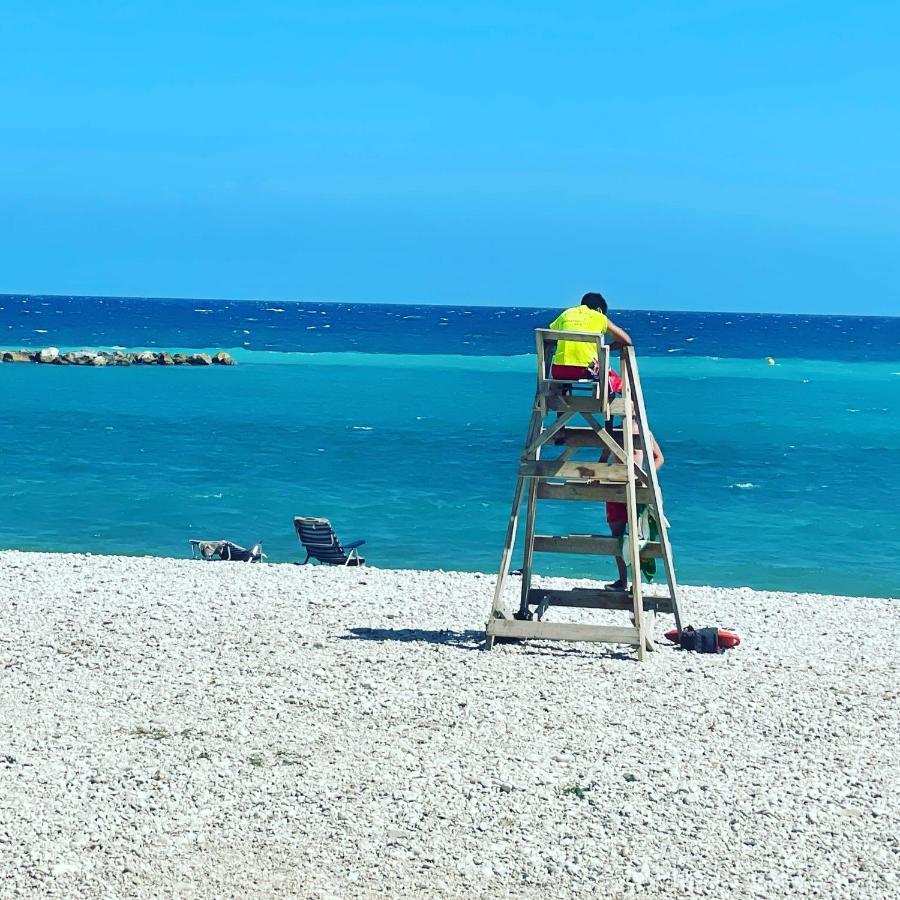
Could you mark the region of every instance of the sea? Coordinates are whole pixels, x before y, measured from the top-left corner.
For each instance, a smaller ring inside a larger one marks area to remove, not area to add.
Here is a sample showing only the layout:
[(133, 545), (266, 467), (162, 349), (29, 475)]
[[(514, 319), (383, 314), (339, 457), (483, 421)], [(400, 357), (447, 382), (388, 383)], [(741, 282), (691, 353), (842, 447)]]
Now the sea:
[[(233, 367), (69, 367), (0, 364), (0, 548), (186, 557), (190, 539), (228, 539), (247, 546), (260, 540), (271, 562), (299, 562), (304, 556), (292, 528), (293, 515), (329, 517), (343, 541), (364, 540), (367, 563), (380, 567), (496, 572), (536, 379), (533, 329), (548, 324), (563, 306), (542, 308), (0, 295), (0, 347), (12, 348), (226, 350), (239, 362)], [(661, 478), (679, 578), (683, 583), (900, 598), (900, 318), (611, 310), (611, 315), (635, 340), (651, 426), (666, 456)], [(550, 503), (537, 524), (545, 533), (607, 533), (602, 506)], [(616, 572), (610, 558), (537, 556), (536, 572), (613, 580)]]

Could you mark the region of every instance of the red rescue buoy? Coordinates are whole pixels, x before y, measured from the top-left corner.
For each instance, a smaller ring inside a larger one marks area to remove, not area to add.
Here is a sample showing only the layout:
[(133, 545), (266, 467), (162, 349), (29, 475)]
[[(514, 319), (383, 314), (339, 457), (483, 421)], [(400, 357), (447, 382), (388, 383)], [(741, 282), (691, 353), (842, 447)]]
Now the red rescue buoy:
[[(741, 643), (740, 638), (736, 633), (727, 631), (723, 629), (718, 629), (718, 646), (722, 649), (729, 649), (737, 646)], [(677, 629), (672, 629), (665, 633), (665, 637), (670, 641), (674, 643), (678, 643), (678, 634)]]

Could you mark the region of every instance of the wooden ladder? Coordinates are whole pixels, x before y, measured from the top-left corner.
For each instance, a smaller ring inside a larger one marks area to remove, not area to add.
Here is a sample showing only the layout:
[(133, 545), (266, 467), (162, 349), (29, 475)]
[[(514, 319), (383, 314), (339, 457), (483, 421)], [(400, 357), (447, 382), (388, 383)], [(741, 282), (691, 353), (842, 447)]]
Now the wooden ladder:
[[(538, 376), (535, 398), (522, 454), (491, 612), (486, 628), (486, 648), (490, 650), (496, 637), (574, 641), (599, 641), (636, 646), (639, 661), (653, 648), (655, 613), (674, 613), (676, 629), (681, 630), (677, 583), (658, 478), (653, 464), (646, 410), (633, 347), (623, 347), (620, 352), (622, 386), (621, 397), (610, 397), (608, 379), (610, 351), (599, 334), (536, 329)], [(533, 553), (538, 552), (613, 556), (622, 554), (631, 567), (632, 588), (631, 592), (588, 588), (553, 590), (532, 587)], [(593, 534), (546, 535), (536, 533), (537, 501), (623, 502), (626, 506), (628, 527), (623, 547), (618, 538)], [(556, 343), (561, 340), (594, 343), (600, 367), (599, 380), (562, 381), (549, 377), (549, 362)], [(548, 608), (556, 606), (631, 612), (631, 623), (626, 626), (545, 622), (542, 617)], [(519, 611), (511, 615), (503, 600), (523, 498), (526, 502), (524, 553)], [(668, 596), (645, 596), (641, 580), (640, 560), (651, 558), (662, 559), (668, 588)], [(640, 545), (638, 505), (646, 505), (657, 526), (659, 539)], [(562, 446), (561, 455), (542, 459), (543, 449)], [(634, 449), (644, 448), (644, 466), (634, 463)], [(601, 460), (580, 461), (574, 458), (582, 450)], [(634, 416), (637, 434), (627, 425)]]

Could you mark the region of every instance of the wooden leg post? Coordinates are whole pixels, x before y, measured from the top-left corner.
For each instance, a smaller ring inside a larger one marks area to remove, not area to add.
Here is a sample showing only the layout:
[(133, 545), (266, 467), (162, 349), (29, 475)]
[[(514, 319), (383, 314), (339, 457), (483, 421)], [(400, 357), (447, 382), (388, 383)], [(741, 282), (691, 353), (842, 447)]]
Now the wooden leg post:
[[(626, 504), (628, 526), (628, 555), (631, 567), (633, 604), (635, 625), (638, 631), (638, 659), (643, 661), (645, 657), (647, 636), (645, 626), (642, 591), (642, 580), (640, 562), (640, 550), (638, 536), (638, 522), (635, 473), (632, 465), (627, 465)], [(633, 404), (630, 380), (625, 366), (622, 366), (622, 374), (624, 410), (622, 421), (623, 444), (627, 461), (634, 459), (634, 445), (632, 427)]]
[(528, 593), (531, 585), (534, 537), (536, 520), (536, 501), (538, 481), (530, 478), (526, 498), (526, 518), (523, 559), (521, 597), (519, 611), (519, 617), (524, 618), (529, 618)]
[(632, 350), (627, 355), (625, 362), (629, 378), (634, 387), (634, 396), (638, 414), (637, 418), (640, 437), (645, 448), (649, 486), (651, 493), (651, 506), (655, 509), (668, 588), (677, 631), (680, 635), (682, 629), (678, 589), (671, 546), (663, 506), (663, 499), (658, 477), (653, 461), (652, 437), (649, 427), (646, 409), (635, 356)]
[(490, 650), (493, 645), (493, 636), (490, 630), (491, 622), (496, 619), (506, 619), (510, 617), (503, 601), (503, 592), (508, 575), (510, 559), (514, 545), (521, 502), (525, 479), (518, 477), (502, 555), (494, 596), (490, 618), (487, 626), (486, 643), (486, 649)]

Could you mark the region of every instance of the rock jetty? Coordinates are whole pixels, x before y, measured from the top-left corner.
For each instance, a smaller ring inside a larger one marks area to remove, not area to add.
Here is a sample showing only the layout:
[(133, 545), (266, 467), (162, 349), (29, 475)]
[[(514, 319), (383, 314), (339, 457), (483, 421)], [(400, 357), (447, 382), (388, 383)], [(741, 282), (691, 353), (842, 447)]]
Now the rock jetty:
[(62, 352), (57, 348), (50, 347), (38, 350), (0, 350), (0, 363), (17, 363), (28, 362), (49, 365), (104, 366), (158, 365), (169, 366), (205, 366), (216, 365), (233, 366), (237, 363), (230, 354), (220, 351), (213, 355), (205, 353), (177, 353), (173, 354), (163, 351), (147, 351), (131, 352), (82, 350)]

